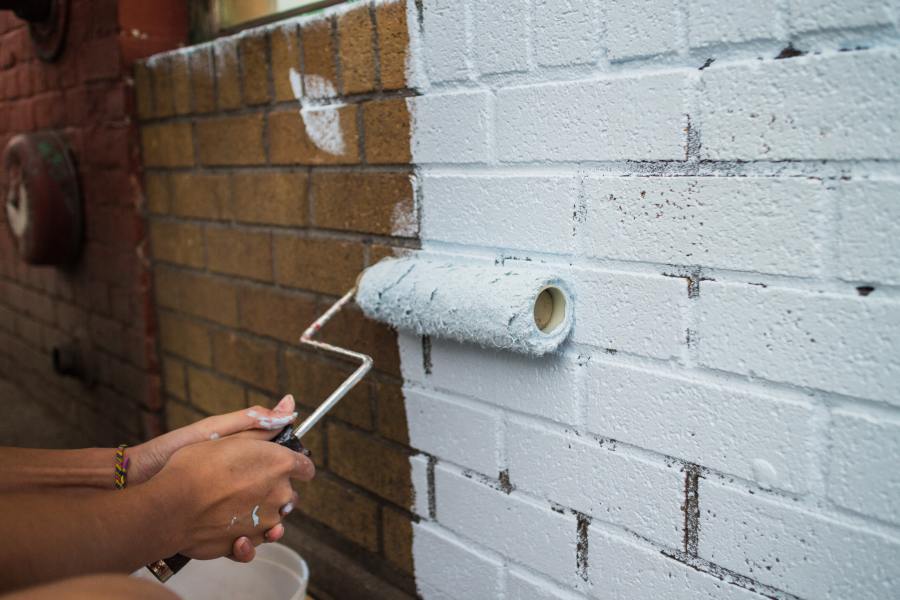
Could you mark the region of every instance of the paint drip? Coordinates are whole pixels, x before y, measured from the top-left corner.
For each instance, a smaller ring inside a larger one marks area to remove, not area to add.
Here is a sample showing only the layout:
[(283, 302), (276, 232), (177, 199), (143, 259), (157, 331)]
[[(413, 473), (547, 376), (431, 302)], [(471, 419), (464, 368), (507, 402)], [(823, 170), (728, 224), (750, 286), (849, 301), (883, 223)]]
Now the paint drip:
[[(386, 259), (366, 270), (360, 281), (356, 299), (366, 316), (417, 334), (475, 343), (488, 348), (496, 348), (535, 355), (542, 355), (556, 350), (569, 334), (573, 319), (572, 296), (566, 290), (564, 283), (554, 274), (539, 270), (470, 263), (455, 264), (422, 259), (412, 255), (403, 258)], [(538, 312), (546, 312), (547, 319), (538, 318)]]

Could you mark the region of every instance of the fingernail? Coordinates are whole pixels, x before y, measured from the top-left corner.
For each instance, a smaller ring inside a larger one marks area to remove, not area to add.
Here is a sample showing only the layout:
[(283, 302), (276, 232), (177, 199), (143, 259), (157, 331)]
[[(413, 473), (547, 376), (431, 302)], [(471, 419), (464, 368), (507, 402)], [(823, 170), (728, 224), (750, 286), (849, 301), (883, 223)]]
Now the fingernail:
[(294, 506), (292, 502), (287, 502), (281, 509), (281, 515), (286, 516), (292, 512), (294, 508)]
[(289, 402), (293, 400), (292, 395), (288, 394), (281, 399), (279, 403), (272, 409), (276, 412), (283, 412), (287, 410)]
[(239, 548), (241, 552), (246, 554), (250, 552), (251, 548), (249, 540), (245, 537), (240, 540), (239, 544)]

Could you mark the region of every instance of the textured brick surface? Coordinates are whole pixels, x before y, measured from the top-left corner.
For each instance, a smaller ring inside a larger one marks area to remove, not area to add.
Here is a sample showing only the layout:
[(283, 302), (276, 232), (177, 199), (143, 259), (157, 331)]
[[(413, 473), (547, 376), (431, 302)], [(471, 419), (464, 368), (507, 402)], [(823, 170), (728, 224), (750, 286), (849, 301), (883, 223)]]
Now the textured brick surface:
[[(271, 406), (286, 393), (294, 394), (301, 417), (307, 416), (348, 376), (352, 366), (328, 355), (298, 348), (298, 338), (305, 328), (353, 284), (362, 268), (399, 247), (415, 244), (419, 229), (411, 163), (409, 97), (416, 93), (406, 87), (409, 39), (405, 3), (362, 2), (251, 29), (139, 63), (136, 81), (145, 159), (144, 181), (159, 322), (159, 351), (170, 427), (189, 423), (209, 414), (255, 405)], [(301, 500), (291, 520), (307, 540), (346, 556), (348, 569), (318, 570), (310, 591), (320, 598), (347, 597), (347, 589), (364, 590), (367, 597), (406, 598), (415, 596), (412, 536), (413, 507), (428, 500), (412, 496), (413, 465), (394, 331), (368, 320), (354, 307), (341, 311), (321, 333), (322, 340), (373, 355), (376, 369), (303, 438), (318, 468), (315, 482), (298, 486)], [(80, 290), (84, 302), (115, 304), (117, 313), (127, 313), (111, 272), (97, 290)], [(96, 322), (96, 330), (122, 331), (121, 323)], [(165, 101), (157, 105), (154, 94), (156, 81), (162, 81)], [(124, 234), (105, 226), (101, 234), (116, 239)], [(123, 346), (121, 335), (107, 335), (109, 342)], [(118, 159), (113, 151), (105, 152), (102, 162)]]

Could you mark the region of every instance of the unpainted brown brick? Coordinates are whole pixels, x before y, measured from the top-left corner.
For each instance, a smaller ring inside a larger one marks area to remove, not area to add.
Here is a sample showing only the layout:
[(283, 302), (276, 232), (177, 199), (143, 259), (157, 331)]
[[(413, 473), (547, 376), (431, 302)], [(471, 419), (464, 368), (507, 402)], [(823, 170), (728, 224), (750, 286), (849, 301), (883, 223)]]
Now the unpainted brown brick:
[(174, 100), (173, 83), (171, 73), (171, 64), (168, 58), (161, 58), (152, 62), (147, 65), (152, 77), (153, 83), (154, 115), (158, 118), (168, 117), (174, 115)]
[(240, 276), (261, 281), (272, 281), (272, 256), (271, 237), (269, 233), (251, 231), (240, 229), (210, 228), (207, 233), (208, 266), (210, 270), (222, 273)]
[(180, 122), (146, 125), (141, 128), (142, 155), (144, 166), (149, 167), (171, 167), (190, 166), (194, 165), (191, 137), (191, 128), (189, 123)]
[(316, 225), (323, 228), (354, 231), (384, 235), (414, 237), (418, 235), (418, 227), (414, 207), (413, 191), (409, 172), (388, 173), (384, 172), (332, 172), (314, 171), (312, 181), (312, 192), (315, 220)]
[[(335, 49), (332, 28), (332, 19), (315, 21), (304, 26), (301, 31), (303, 58), (303, 75), (308, 76), (317, 76), (326, 81), (326, 85), (318, 85), (313, 88), (304, 90), (304, 95), (308, 97), (322, 97), (335, 94), (338, 87), (335, 60)], [(322, 93), (327, 91), (328, 83), (334, 91), (332, 94)]]
[(357, 431), (333, 421), (328, 424), (327, 430), (329, 454), (329, 468), (338, 475), (400, 506), (410, 506), (411, 493), (409, 454), (398, 447), (366, 433)]
[(193, 367), (188, 367), (188, 380), (191, 404), (209, 414), (216, 415), (239, 410), (247, 406), (244, 388), (219, 376)]
[(237, 325), (237, 286), (207, 275), (195, 274), (159, 266), (156, 270), (155, 290), (159, 305), (201, 318), (232, 326)]
[(339, 43), (339, 54), (344, 94), (351, 94), (368, 92), (374, 90), (375, 84), (375, 64), (373, 42), (373, 28), (368, 5), (363, 5), (341, 15), (338, 19), (337, 24)]
[(337, 120), (343, 141), (343, 151), (335, 154), (318, 147), (308, 135), (300, 111), (296, 109), (273, 111), (268, 117), (268, 132), (271, 163), (276, 164), (319, 165), (354, 164), (359, 162), (357, 111), (357, 105), (346, 105), (337, 108), (327, 107), (320, 110), (338, 112)]
[(406, 15), (406, 2), (379, 3), (376, 7), (376, 24), (378, 29), (381, 79), (382, 88), (386, 90), (392, 90), (406, 87), (406, 68), (409, 43)]
[(219, 331), (213, 333), (213, 341), (216, 370), (264, 389), (274, 391), (278, 389), (277, 349), (274, 344), (256, 340), (230, 332)]
[(170, 357), (164, 357), (162, 361), (163, 370), (164, 390), (169, 394), (182, 400), (186, 400), (186, 379), (184, 363)]
[(294, 93), (290, 78), (292, 68), (298, 75), (303, 72), (300, 63), (300, 45), (298, 35), (298, 28), (296, 24), (291, 23), (282, 25), (271, 31), (270, 35), (272, 72), (275, 98), (276, 101), (286, 101), (295, 99)]
[(293, 287), (337, 295), (341, 295), (352, 287), (363, 265), (363, 246), (359, 243), (325, 239), (310, 239), (284, 235), (275, 236), (275, 245), (276, 281), (281, 284)]
[(377, 400), (377, 413), (378, 417), (377, 430), (382, 436), (405, 445), (409, 445), (408, 425), (405, 404), (401, 386), (398, 384), (377, 382), (375, 388), (375, 396)]
[(191, 49), (189, 57), (190, 74), (193, 102), (193, 110), (198, 113), (206, 113), (214, 111), (216, 107), (215, 84), (215, 71), (212, 51), (207, 46)]
[(251, 223), (297, 226), (306, 225), (308, 208), (307, 195), (307, 187), (308, 175), (303, 172), (267, 171), (269, 172), (237, 172), (232, 175), (231, 186), (233, 193), (228, 215), (231, 219)]
[(324, 474), (320, 474), (311, 482), (294, 484), (300, 496), (299, 509), (305, 514), (333, 529), (343, 536), (370, 551), (377, 552), (378, 507), (376, 503), (348, 486)]
[(205, 418), (204, 415), (189, 407), (178, 402), (166, 402), (166, 428), (170, 431), (189, 425)]
[(269, 101), (269, 85), (267, 47), (267, 38), (264, 34), (241, 36), (239, 43), (240, 60), (241, 64), (243, 100), (246, 105), (254, 105), (263, 104)]
[(358, 308), (348, 307), (337, 314), (329, 323), (329, 328), (321, 333), (322, 339), (340, 347), (350, 348), (371, 356), (374, 361), (374, 368), (378, 371), (400, 377), (399, 353), (397, 349), (396, 332), (386, 325), (366, 318)]
[(385, 506), (382, 510), (383, 551), (387, 559), (406, 573), (413, 574), (412, 539), (412, 528), (410, 516), (395, 509)]
[[(286, 381), (297, 402), (311, 409), (315, 408), (331, 394), (348, 376), (352, 372), (353, 368), (343, 368), (301, 352), (290, 351), (285, 354)], [(331, 411), (328, 415), (361, 428), (372, 430), (373, 422), (370, 395), (371, 385), (367, 380), (357, 384)]]
[(265, 163), (265, 150), (263, 144), (263, 114), (248, 115), (207, 119), (196, 122), (198, 152), (201, 163), (208, 165), (250, 165)]
[(365, 155), (366, 162), (373, 164), (407, 164), (411, 162), (410, 139), (410, 118), (406, 98), (391, 98), (383, 100), (374, 101), (363, 104)]
[(170, 60), (171, 80), (173, 99), (173, 110), (176, 115), (181, 115), (191, 113), (191, 87), (188, 58), (182, 54), (176, 54)]
[(161, 348), (165, 352), (170, 352), (199, 364), (210, 365), (212, 357), (208, 327), (170, 313), (160, 313), (159, 318), (159, 327)]
[(215, 76), (217, 87), (217, 103), (220, 110), (239, 108), (241, 104), (241, 97), (237, 41), (233, 38), (225, 37), (219, 39), (214, 46), (215, 70)]
[(169, 188), (169, 175), (164, 173), (145, 173), (144, 178), (146, 199), (149, 212), (157, 214), (164, 214), (168, 212), (170, 199)]
[(296, 342), (302, 332), (314, 319), (316, 315), (316, 303), (313, 297), (305, 294), (284, 292), (270, 288), (254, 286), (244, 286), (240, 291), (240, 327), (246, 331), (290, 342)]
[(195, 267), (204, 267), (204, 237), (203, 228), (192, 224), (161, 221), (153, 221), (150, 225), (150, 237), (154, 259)]
[(134, 65), (134, 90), (136, 101), (137, 116), (141, 119), (153, 118), (154, 114), (152, 90), (152, 76), (147, 66), (142, 62), (136, 62)]
[(223, 209), (228, 203), (230, 192), (229, 184), (227, 175), (188, 172), (171, 174), (172, 194), (169, 212), (177, 216), (211, 219), (218, 219), (223, 217)]

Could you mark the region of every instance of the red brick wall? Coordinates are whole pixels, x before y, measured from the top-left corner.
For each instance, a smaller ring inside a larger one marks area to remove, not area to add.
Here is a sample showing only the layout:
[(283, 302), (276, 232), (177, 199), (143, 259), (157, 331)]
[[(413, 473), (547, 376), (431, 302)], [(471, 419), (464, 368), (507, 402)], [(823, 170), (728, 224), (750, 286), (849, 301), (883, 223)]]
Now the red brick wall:
[[(73, 427), (82, 429), (99, 444), (109, 444), (151, 435), (159, 429), (160, 401), (149, 271), (147, 267), (139, 171), (139, 147), (133, 118), (133, 97), (128, 70), (121, 49), (121, 30), (115, 1), (72, 0), (65, 50), (56, 62), (48, 64), (35, 57), (26, 24), (7, 11), (0, 12), (0, 147), (18, 133), (51, 130), (60, 132), (70, 146), (78, 169), (85, 216), (85, 246), (80, 260), (74, 268), (30, 267), (19, 259), (5, 220), (5, 210), (0, 212), (0, 376), (19, 385), (37, 402), (44, 402), (61, 412)], [(90, 389), (76, 380), (55, 375), (51, 367), (50, 349), (77, 336), (87, 341), (89, 360), (96, 365), (97, 384)], [(5, 188), (4, 173), (0, 172), (0, 188)]]

